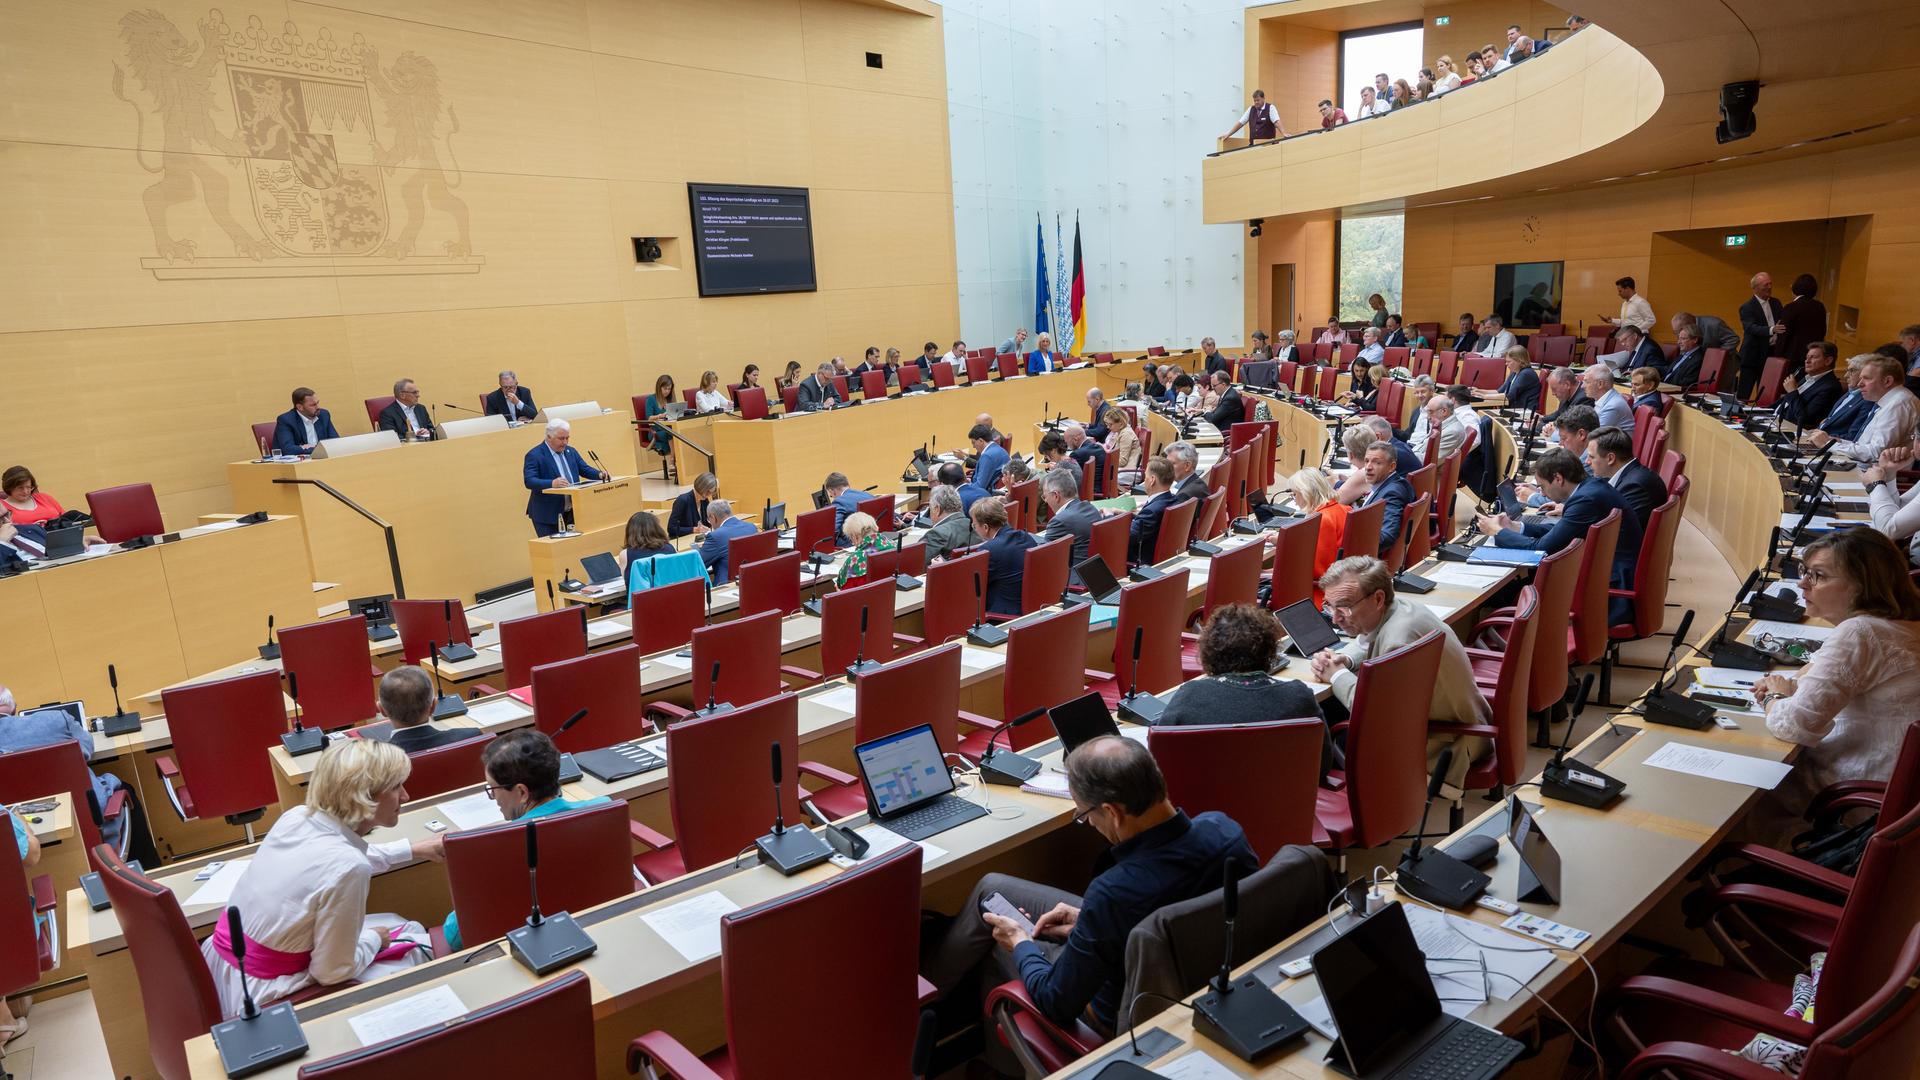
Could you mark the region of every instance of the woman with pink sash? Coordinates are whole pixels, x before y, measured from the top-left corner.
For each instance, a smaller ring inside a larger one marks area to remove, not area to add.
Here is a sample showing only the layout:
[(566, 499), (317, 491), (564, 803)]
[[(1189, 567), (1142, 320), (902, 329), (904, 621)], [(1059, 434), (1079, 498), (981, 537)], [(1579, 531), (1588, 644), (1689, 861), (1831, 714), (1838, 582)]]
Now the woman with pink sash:
[[(366, 905), (371, 875), (420, 858), (438, 861), (444, 856), (440, 839), (369, 844), (365, 838), (374, 828), (396, 825), (410, 763), (404, 752), (389, 744), (372, 740), (340, 740), (322, 753), (308, 788), (307, 802), (286, 812), (274, 824), (233, 889), (228, 905), (239, 909), (244, 929), (247, 983), (258, 1005), (283, 999), (311, 985), (333, 985), (382, 977), (430, 958), (429, 936), (422, 925), (391, 914), (367, 914)], [(227, 1018), (242, 1012), (241, 981), (224, 916), (202, 949)]]

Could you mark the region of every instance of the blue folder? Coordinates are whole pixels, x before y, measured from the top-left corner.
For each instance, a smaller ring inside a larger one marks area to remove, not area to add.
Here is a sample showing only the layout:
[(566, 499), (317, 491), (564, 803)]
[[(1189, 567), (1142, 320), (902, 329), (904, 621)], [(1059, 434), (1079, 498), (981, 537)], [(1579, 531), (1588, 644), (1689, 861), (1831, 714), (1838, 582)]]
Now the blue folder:
[(1536, 549), (1502, 548), (1490, 544), (1477, 547), (1468, 559), (1469, 563), (1528, 566), (1537, 565), (1547, 553)]

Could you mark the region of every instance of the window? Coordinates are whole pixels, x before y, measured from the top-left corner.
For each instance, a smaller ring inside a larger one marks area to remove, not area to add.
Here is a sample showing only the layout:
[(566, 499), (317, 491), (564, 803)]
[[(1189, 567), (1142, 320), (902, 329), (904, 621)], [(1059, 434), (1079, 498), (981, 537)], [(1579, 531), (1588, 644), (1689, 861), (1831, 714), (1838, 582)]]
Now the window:
[(1400, 312), (1404, 239), (1404, 214), (1393, 214), (1344, 219), (1339, 224), (1337, 253), (1338, 269), (1338, 316), (1344, 322), (1369, 322), (1375, 313), (1368, 298), (1377, 293), (1384, 299), (1386, 312)]
[(1351, 119), (1360, 119), (1361, 88), (1375, 86), (1376, 74), (1385, 73), (1390, 84), (1396, 79), (1405, 79), (1410, 88), (1415, 83), (1420, 69), (1427, 64), (1423, 57), (1423, 23), (1413, 22), (1342, 33), (1339, 83), (1341, 98), (1340, 106)]
[(1511, 329), (1536, 329), (1545, 324), (1561, 322), (1563, 262), (1496, 264), (1494, 279), (1493, 311), (1501, 317), (1505, 326)]

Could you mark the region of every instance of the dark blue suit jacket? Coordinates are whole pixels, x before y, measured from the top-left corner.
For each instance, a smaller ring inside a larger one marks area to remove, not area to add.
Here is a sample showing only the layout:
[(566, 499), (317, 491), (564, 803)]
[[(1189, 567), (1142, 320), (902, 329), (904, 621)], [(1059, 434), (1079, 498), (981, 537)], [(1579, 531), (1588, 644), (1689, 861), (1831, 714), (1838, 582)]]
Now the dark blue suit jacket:
[(694, 491), (689, 490), (678, 495), (672, 504), (666, 530), (671, 539), (694, 533), (697, 526), (706, 524), (708, 500), (700, 499)]
[(1642, 523), (1630, 503), (1605, 480), (1590, 476), (1568, 498), (1557, 523), (1539, 522), (1523, 523), (1521, 532), (1502, 530), (1495, 537), (1496, 546), (1537, 550), (1550, 554), (1559, 551), (1576, 538), (1584, 538), (1589, 528), (1615, 509), (1621, 510), (1620, 530), (1612, 567), (1612, 581), (1618, 587), (1629, 586), (1643, 536)]
[[(527, 452), (523, 460), (523, 482), (530, 492), (526, 512), (530, 519), (539, 524), (557, 524), (566, 505), (565, 496), (548, 492), (550, 483), (561, 474), (552, 452), (543, 441)], [(602, 480), (605, 474), (587, 464), (577, 450), (569, 446), (562, 452), (572, 471), (571, 479)]]
[(1669, 364), (1661, 347), (1650, 338), (1643, 337), (1635, 351), (1625, 363), (1619, 374), (1626, 374), (1638, 367), (1645, 366), (1654, 368), (1665, 382)]
[[(1417, 470), (1423, 466), (1424, 462), (1412, 452), (1409, 445), (1402, 440), (1396, 438), (1391, 441), (1395, 451), (1396, 465), (1397, 472), (1403, 476)], [(1353, 463), (1357, 468), (1360, 463)]]
[(999, 480), (1001, 471), (1009, 461), (1009, 453), (996, 442), (989, 442), (980, 453), (972, 479), (975, 484), (989, 491), (994, 489)]
[[(32, 554), (36, 557), (43, 556), (47, 542), (45, 529), (38, 525), (18, 525), (16, 540), (25, 540), (36, 549)], [(0, 568), (15, 569), (24, 569), (26, 560), (23, 551), (7, 545), (0, 545)]]
[(1688, 392), (1700, 380), (1704, 357), (1705, 346), (1703, 345), (1690, 352), (1677, 355), (1675, 361), (1662, 380), (1680, 386), (1682, 392)]
[(1779, 405), (1780, 415), (1785, 419), (1803, 428), (1817, 427), (1828, 417), (1845, 391), (1838, 378), (1829, 372), (1809, 381), (1803, 381), (1799, 387), (1782, 398)]
[(988, 494), (987, 490), (972, 481), (967, 481), (959, 486), (956, 491), (962, 501), (962, 513), (970, 513), (971, 507), (976, 500)]
[(1379, 550), (1383, 559), (1390, 551), (1400, 535), (1405, 508), (1416, 499), (1410, 482), (1397, 470), (1386, 481), (1376, 486), (1361, 503), (1362, 507), (1383, 501), (1388, 505), (1384, 513), (1379, 540)]
[(1825, 431), (1837, 439), (1852, 440), (1858, 438), (1871, 418), (1875, 408), (1874, 403), (1867, 400), (1856, 391), (1849, 391), (1834, 405), (1820, 429)]
[(728, 569), (728, 541), (733, 537), (751, 535), (758, 531), (752, 523), (738, 517), (731, 517), (712, 530), (703, 538), (699, 551), (702, 559), (709, 568), (710, 577), (717, 583), (726, 580)]
[(1170, 492), (1164, 491), (1153, 496), (1135, 510), (1130, 525), (1129, 548), (1128, 558), (1130, 563), (1152, 563), (1164, 514), (1171, 507), (1181, 501)]
[(1668, 494), (1667, 486), (1658, 473), (1635, 461), (1630, 461), (1622, 468), (1621, 472), (1615, 479), (1614, 488), (1630, 506), (1644, 531), (1651, 513), (1666, 501)]
[(1025, 367), (1026, 373), (1030, 375), (1039, 374), (1060, 370), (1066, 361), (1065, 357), (1058, 352), (1044, 353), (1037, 349), (1028, 354)]
[(857, 510), (857, 503), (868, 497), (867, 493), (848, 488), (832, 500), (831, 504), (835, 510), (835, 530), (834, 537), (836, 545), (843, 547), (849, 546), (849, 542), (844, 532), (845, 519)]
[[(291, 409), (278, 417), (272, 446), (276, 453), (287, 455), (305, 455), (312, 451), (303, 448), (306, 432), (304, 421), (296, 409)], [(339, 434), (333, 424), (329, 411), (323, 408), (318, 413), (315, 419), (315, 434), (321, 439), (340, 438)]]
[(987, 612), (1005, 615), (1019, 615), (1021, 610), (1021, 596), (1026, 550), (1036, 545), (1036, 539), (1025, 531), (1009, 528), (1003, 529), (983, 545), (989, 557), (986, 599)]
[(1509, 407), (1517, 409), (1538, 410), (1541, 402), (1541, 382), (1538, 374), (1532, 367), (1527, 367), (1514, 374), (1510, 375), (1504, 380), (1499, 392), (1507, 398)]
[(531, 421), (539, 411), (529, 388), (522, 385), (516, 388), (516, 396), (521, 404), (516, 408), (510, 407), (507, 402), (504, 390), (496, 389), (487, 395), (485, 401), (485, 414), (505, 416), (511, 421)]

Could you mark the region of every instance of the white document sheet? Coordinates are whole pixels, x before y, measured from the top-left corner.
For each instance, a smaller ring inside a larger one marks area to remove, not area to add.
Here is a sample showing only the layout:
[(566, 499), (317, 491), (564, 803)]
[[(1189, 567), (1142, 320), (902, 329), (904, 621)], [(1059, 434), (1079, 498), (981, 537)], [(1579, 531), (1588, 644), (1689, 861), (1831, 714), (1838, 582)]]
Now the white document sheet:
[(495, 723), (505, 723), (529, 715), (532, 710), (517, 700), (505, 697), (469, 706), (468, 716), (482, 726)]
[(1766, 673), (1733, 668), (1706, 666), (1693, 669), (1695, 683), (1714, 691), (1732, 691), (1751, 692), (1755, 685)]
[(1755, 620), (1748, 626), (1747, 637), (1749, 641), (1763, 634), (1769, 634), (1784, 638), (1795, 638), (1823, 642), (1837, 631), (1836, 627), (1788, 623), (1770, 620)]
[(250, 863), (250, 859), (230, 860), (187, 899), (187, 907), (227, 905), (234, 888)]
[(1067, 776), (1063, 773), (1043, 770), (1021, 785), (1021, 790), (1028, 792), (1061, 799), (1070, 799)]
[(645, 663), (668, 671), (684, 673), (690, 673), (692, 668), (692, 658), (669, 653), (649, 658)]
[(442, 984), (424, 992), (404, 997), (378, 1008), (348, 1019), (349, 1025), (363, 1047), (435, 1026), (464, 1015), (468, 1010), (450, 986)]
[[(1544, 945), (1534, 950), (1526, 940), (1496, 928), (1408, 903), (1404, 906), (1418, 946), (1428, 959), (1428, 970), (1447, 1014), (1464, 1017), (1490, 996), (1506, 1001), (1549, 965), (1553, 955)], [(1481, 960), (1489, 974), (1482, 977)]]
[(629, 632), (630, 628), (617, 622), (607, 621), (589, 622), (587, 626), (587, 635), (590, 640), (598, 641), (616, 637)]
[(856, 703), (856, 688), (849, 685), (843, 685), (830, 690), (808, 696), (807, 700), (815, 705), (825, 707), (850, 716), (854, 715)]
[(1671, 741), (1645, 759), (1646, 765), (1681, 773), (1764, 789), (1772, 789), (1791, 772), (1791, 766), (1785, 763)]
[(460, 830), (470, 830), (500, 824), (504, 821), (498, 807), (485, 793), (481, 792), (444, 803), (435, 808), (441, 818)]
[(963, 645), (961, 663), (963, 671), (980, 671), (996, 669), (1004, 666), (1005, 660), (1004, 653)]
[(739, 910), (739, 906), (723, 894), (716, 891), (699, 894), (681, 902), (643, 915), (643, 920), (663, 939), (692, 963), (718, 955), (721, 949), (720, 919), (725, 915)]
[(1167, 1080), (1235, 1080), (1236, 1075), (1223, 1064), (1203, 1051), (1193, 1050), (1171, 1062), (1153, 1067), (1152, 1073)]

